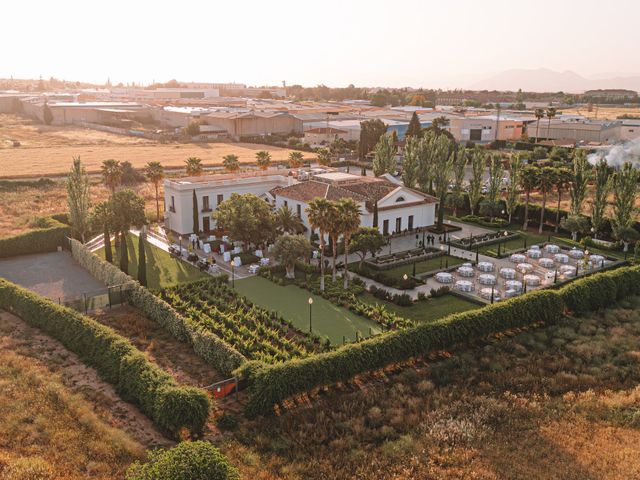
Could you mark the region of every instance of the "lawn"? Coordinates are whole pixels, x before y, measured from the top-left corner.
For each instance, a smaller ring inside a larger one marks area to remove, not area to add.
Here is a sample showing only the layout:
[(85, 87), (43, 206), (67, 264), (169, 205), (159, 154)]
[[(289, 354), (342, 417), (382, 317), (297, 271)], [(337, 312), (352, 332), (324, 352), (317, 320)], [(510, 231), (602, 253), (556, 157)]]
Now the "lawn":
[[(157, 289), (169, 287), (178, 284), (198, 280), (209, 276), (187, 262), (174, 258), (167, 252), (145, 241), (145, 250), (147, 266), (147, 286), (151, 289)], [(131, 234), (127, 235), (127, 241), (129, 261), (129, 275), (137, 279), (138, 259), (138, 237)], [(95, 253), (99, 256), (104, 259), (104, 247)], [(119, 256), (117, 256), (114, 248), (114, 263), (119, 266)]]
[[(448, 255), (444, 255), (415, 263), (415, 272), (417, 276), (423, 273), (432, 271), (444, 268), (448, 264), (449, 267), (461, 264), (468, 261), (464, 259)], [(404, 274), (411, 276), (413, 275), (413, 263), (404, 265), (380, 271), (384, 273), (401, 280)], [(359, 262), (350, 264), (350, 268), (359, 266)]]
[(446, 295), (414, 303), (412, 306), (405, 307), (381, 300), (368, 293), (367, 293), (358, 298), (363, 302), (371, 304), (377, 303), (385, 305), (388, 309), (398, 315), (416, 322), (430, 322), (451, 314), (478, 308), (482, 306), (454, 295)]
[(290, 321), (299, 329), (305, 331), (309, 331), (309, 297), (313, 297), (312, 314), (312, 324), (313, 332), (330, 339), (333, 344), (338, 345), (343, 342), (343, 336), (349, 341), (355, 341), (357, 330), (364, 337), (368, 337), (370, 332), (379, 333), (380, 329), (378, 324), (354, 313), (337, 306), (323, 298), (294, 285), (280, 286), (262, 277), (256, 276), (235, 281), (235, 288), (243, 295), (256, 304), (270, 310), (277, 311), (286, 319)]

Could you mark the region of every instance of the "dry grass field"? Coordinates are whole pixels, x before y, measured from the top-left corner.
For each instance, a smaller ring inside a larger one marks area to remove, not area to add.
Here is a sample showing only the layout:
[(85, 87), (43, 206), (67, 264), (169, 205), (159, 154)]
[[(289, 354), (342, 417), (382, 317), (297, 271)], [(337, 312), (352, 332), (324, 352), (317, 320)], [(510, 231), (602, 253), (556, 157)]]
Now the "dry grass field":
[(587, 107), (578, 107), (561, 110), (563, 114), (582, 115), (590, 119), (608, 119), (612, 120), (621, 115), (631, 115), (640, 117), (640, 107), (603, 106), (598, 106), (594, 105), (591, 112), (588, 111)]
[[(0, 178), (20, 178), (63, 175), (68, 172), (72, 158), (79, 155), (89, 173), (99, 172), (101, 163), (105, 160), (112, 159), (131, 162), (134, 168), (142, 168), (148, 161), (160, 161), (165, 168), (176, 167), (184, 167), (185, 158), (195, 156), (201, 158), (205, 166), (221, 165), (224, 155), (237, 154), (241, 163), (255, 162), (256, 151), (266, 150), (271, 153), (272, 161), (285, 161), (292, 150), (263, 145), (242, 143), (162, 144), (148, 140), (118, 135), (70, 126), (48, 126), (34, 123), (30, 120), (14, 115), (2, 114), (0, 118)], [(11, 146), (14, 139), (22, 144), (18, 147)], [(313, 154), (305, 153), (305, 157), (312, 158)]]

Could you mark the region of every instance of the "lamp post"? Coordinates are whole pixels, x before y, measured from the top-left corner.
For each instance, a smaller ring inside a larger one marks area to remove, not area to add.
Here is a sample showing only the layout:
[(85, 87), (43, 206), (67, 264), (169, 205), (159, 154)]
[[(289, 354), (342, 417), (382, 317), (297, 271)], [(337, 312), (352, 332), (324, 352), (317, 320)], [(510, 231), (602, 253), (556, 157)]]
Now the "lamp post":
[(491, 304), (495, 303), (494, 302), (494, 287), (492, 284), (491, 291)]
[(476, 246), (476, 265), (479, 261), (479, 246)]
[(235, 288), (235, 266), (232, 260), (231, 264), (232, 276), (232, 287)]
[(182, 249), (181, 245), (182, 239), (182, 235), (179, 235), (179, 253), (178, 251), (180, 258), (182, 255)]
[(558, 271), (556, 267), (554, 275), (554, 284), (558, 283), (557, 282), (557, 279)]
[(408, 275), (405, 273), (402, 278), (403, 280), (403, 294), (406, 294), (406, 283), (408, 279)]
[(425, 231), (423, 228), (422, 235), (422, 247), (425, 248)]
[(413, 265), (413, 270), (412, 274), (415, 278), (416, 272), (416, 263), (414, 260)]
[(313, 298), (311, 297), (308, 298), (309, 310), (309, 332), (312, 333), (312, 312)]
[(444, 254), (444, 245), (440, 245), (440, 249), (442, 254), (440, 257), (440, 269), (442, 269), (442, 258)]

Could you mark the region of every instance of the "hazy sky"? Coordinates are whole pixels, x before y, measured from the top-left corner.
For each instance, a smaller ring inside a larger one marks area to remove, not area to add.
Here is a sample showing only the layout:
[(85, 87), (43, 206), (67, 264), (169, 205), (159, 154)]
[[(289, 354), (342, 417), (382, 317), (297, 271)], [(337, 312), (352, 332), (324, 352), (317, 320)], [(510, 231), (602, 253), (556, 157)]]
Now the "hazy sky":
[(640, 74), (640, 0), (541, 0), (521, 2), (503, 0), (303, 1), (253, 0), (201, 1), (63, 1), (3, 0), (0, 5), (0, 77), (56, 77), (70, 80), (126, 82), (164, 81), (174, 78), (185, 81), (236, 81), (253, 85), (280, 84), (284, 79), (289, 84), (345, 86), (351, 83), (368, 86), (463, 87), (507, 68), (546, 68), (560, 71), (571, 70), (586, 76), (602, 74)]

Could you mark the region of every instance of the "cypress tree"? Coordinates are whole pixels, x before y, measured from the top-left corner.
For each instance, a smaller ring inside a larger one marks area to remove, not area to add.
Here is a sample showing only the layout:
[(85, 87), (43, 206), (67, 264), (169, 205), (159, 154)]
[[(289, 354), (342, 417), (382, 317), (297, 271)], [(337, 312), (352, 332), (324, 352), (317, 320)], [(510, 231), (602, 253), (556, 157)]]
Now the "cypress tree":
[(146, 258), (144, 242), (145, 233), (144, 226), (139, 235), (138, 248), (138, 279), (139, 283), (143, 286), (147, 286), (146, 263)]
[(421, 130), (422, 130), (420, 122), (417, 113), (414, 111), (408, 127), (406, 132), (405, 137), (415, 136), (419, 137), (421, 134)]
[(105, 221), (104, 228), (104, 232), (105, 254), (105, 258), (107, 262), (112, 263), (113, 259), (111, 244), (110, 237), (109, 225)]
[(128, 253), (126, 237), (126, 233), (124, 231), (120, 233), (120, 268), (124, 273), (128, 274)]
[(373, 228), (378, 228), (378, 209), (377, 200), (374, 204), (373, 217)]
[(196, 193), (195, 188), (193, 191), (193, 233), (198, 234), (199, 234), (199, 218), (198, 205)]

